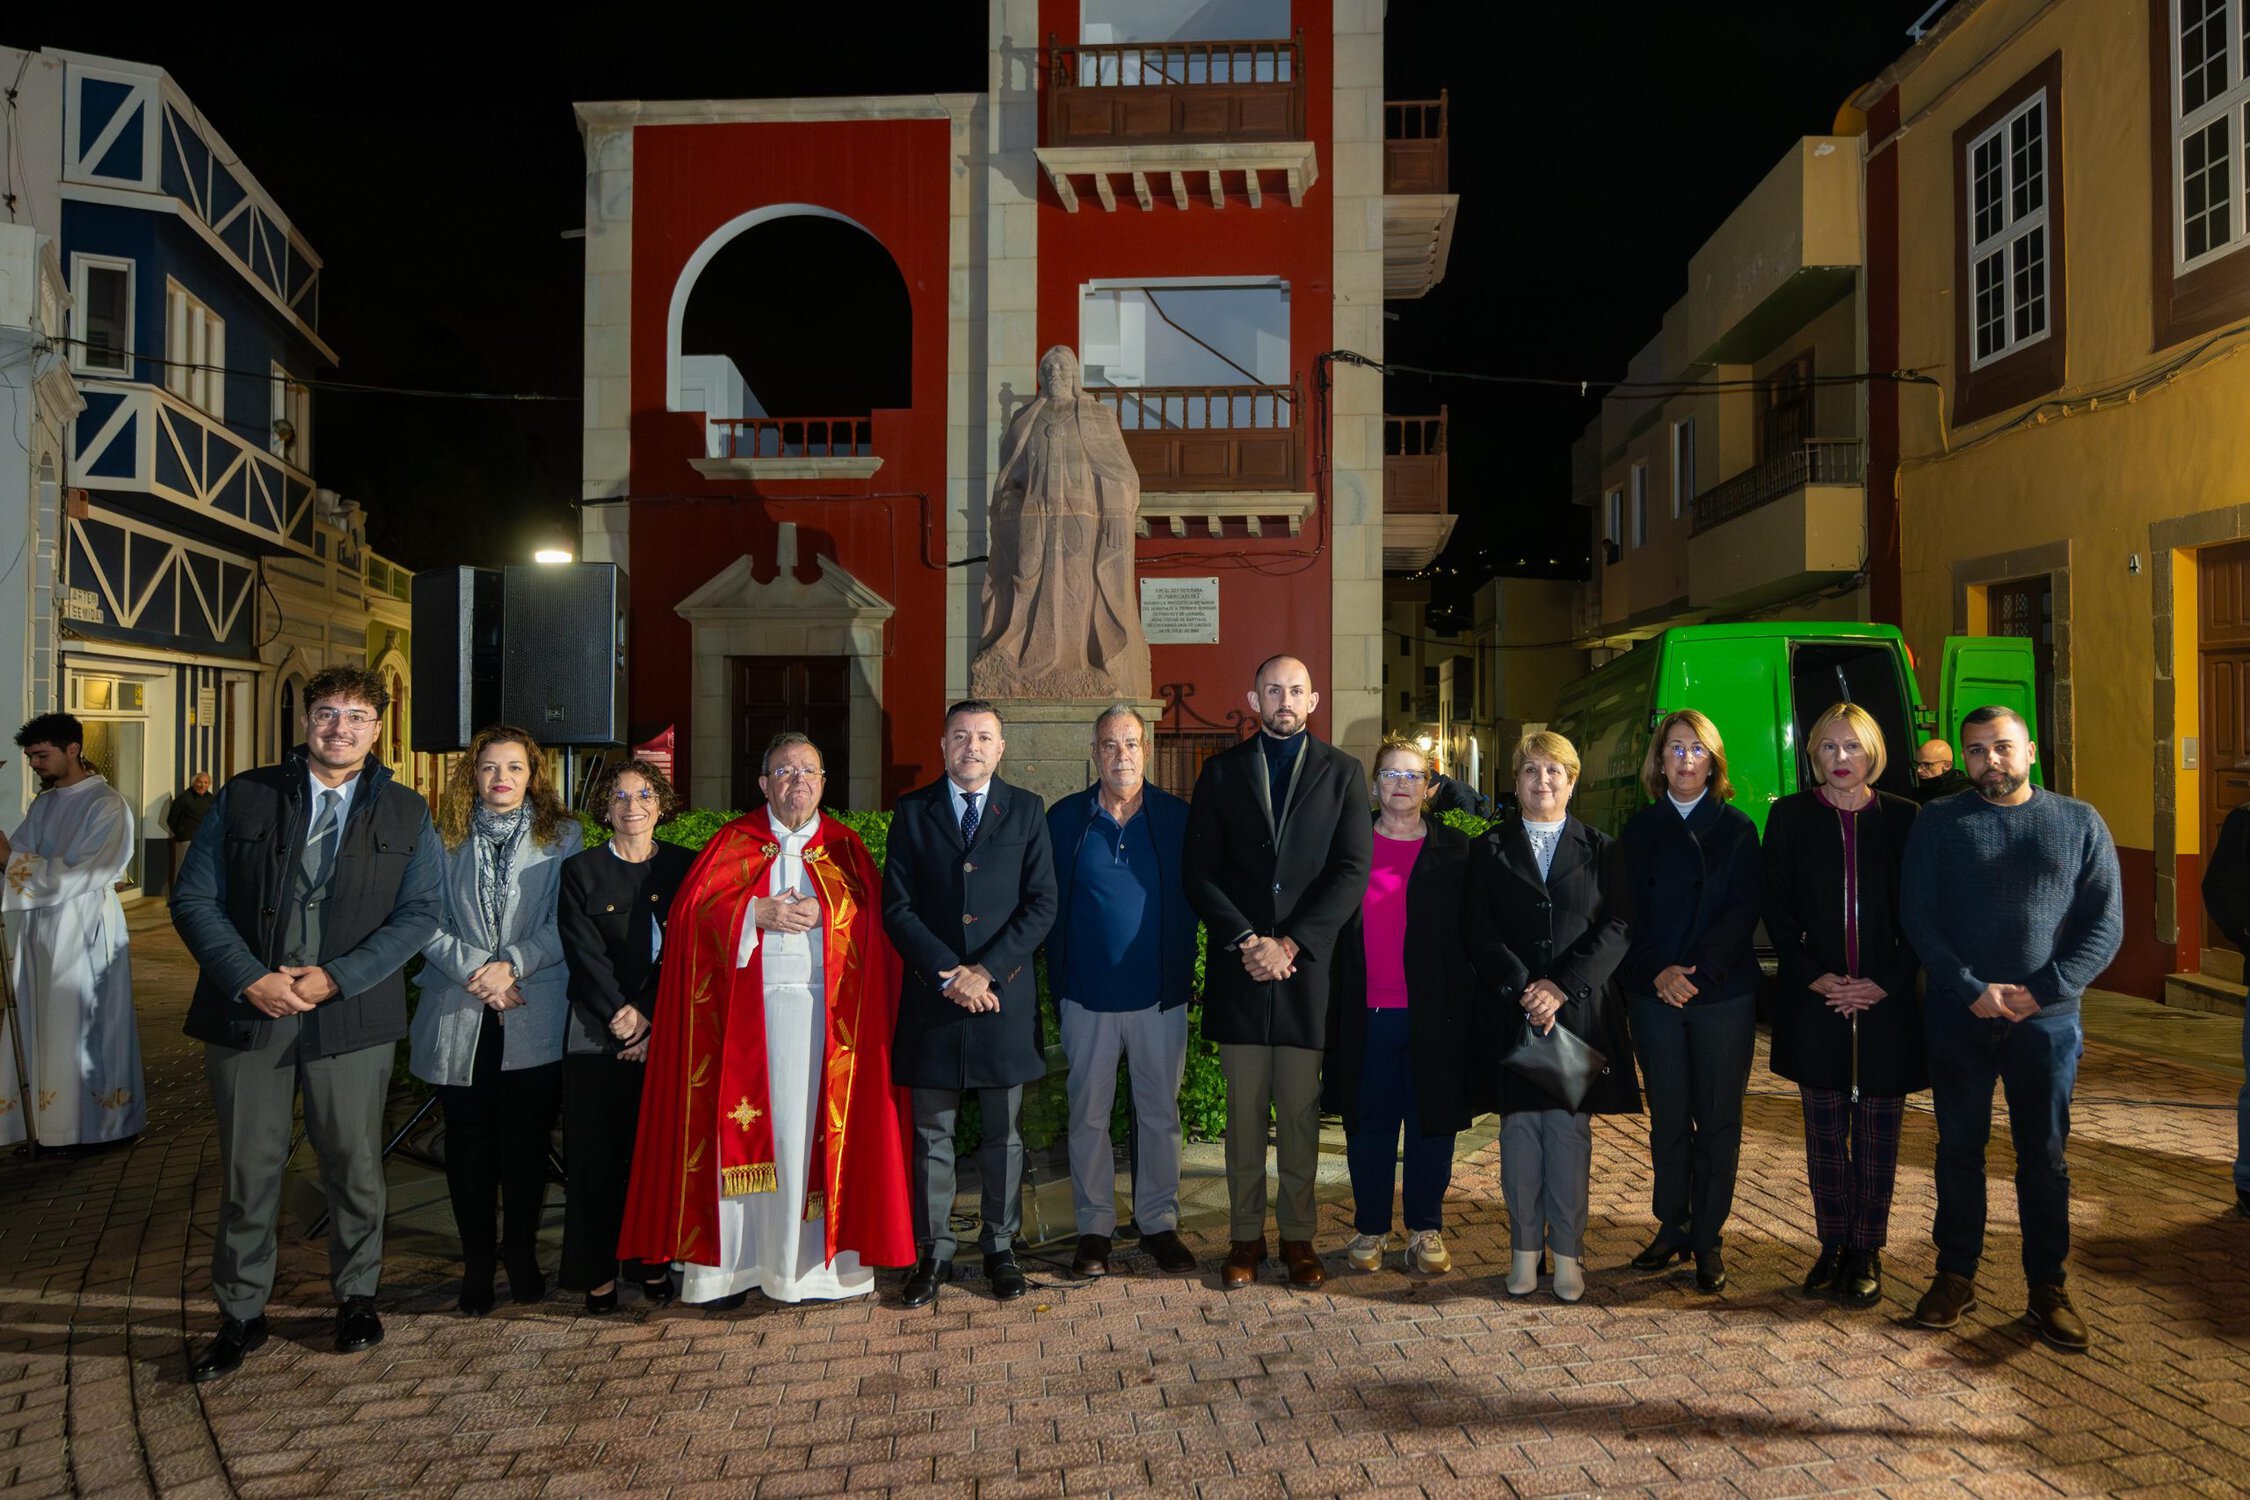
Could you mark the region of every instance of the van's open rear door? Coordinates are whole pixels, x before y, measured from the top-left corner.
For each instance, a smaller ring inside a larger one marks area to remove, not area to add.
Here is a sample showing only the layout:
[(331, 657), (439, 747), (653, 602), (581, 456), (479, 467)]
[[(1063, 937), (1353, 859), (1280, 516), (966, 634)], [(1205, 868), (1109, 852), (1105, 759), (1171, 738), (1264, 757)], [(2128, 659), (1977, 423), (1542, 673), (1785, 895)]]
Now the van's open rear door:
[[(2036, 670), (2033, 641), (2022, 637), (1958, 636), (1945, 638), (1938, 703), (1939, 723), (1937, 734), (1953, 745), (1959, 765), (1961, 723), (1968, 713), (1983, 705), (2003, 705), (2018, 714), (2030, 728), (2032, 740), (2038, 739)], [(2043, 770), (2035, 763), (2031, 771), (2034, 783), (2044, 786)]]

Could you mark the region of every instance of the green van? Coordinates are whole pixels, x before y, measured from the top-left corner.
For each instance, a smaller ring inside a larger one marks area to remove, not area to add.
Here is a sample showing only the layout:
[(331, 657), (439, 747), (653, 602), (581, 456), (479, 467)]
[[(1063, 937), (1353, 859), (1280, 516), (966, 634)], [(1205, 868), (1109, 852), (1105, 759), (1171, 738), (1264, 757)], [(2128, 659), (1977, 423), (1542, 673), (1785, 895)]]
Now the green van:
[(1885, 624), (1769, 621), (1673, 627), (1564, 689), (1552, 727), (1573, 741), (1583, 763), (1571, 810), (1591, 825), (1616, 835), (1632, 812), (1649, 800), (1639, 778), (1654, 728), (1672, 709), (1695, 708), (1712, 719), (1725, 743), (1735, 802), (1762, 831), (1768, 806), (1780, 796), (1814, 784), (1803, 736), (1817, 718), (1838, 700), (1859, 703), (1883, 729), (1889, 760), (1879, 788), (1910, 795), (1913, 753), (1923, 739), (1940, 732), (1958, 748), (1961, 720), (1976, 707), (1996, 702), (2017, 711), (2037, 738), (2033, 642), (2015, 637), (1949, 637), (1944, 644), (1939, 703), (1923, 705), (1904, 639), (1896, 627)]

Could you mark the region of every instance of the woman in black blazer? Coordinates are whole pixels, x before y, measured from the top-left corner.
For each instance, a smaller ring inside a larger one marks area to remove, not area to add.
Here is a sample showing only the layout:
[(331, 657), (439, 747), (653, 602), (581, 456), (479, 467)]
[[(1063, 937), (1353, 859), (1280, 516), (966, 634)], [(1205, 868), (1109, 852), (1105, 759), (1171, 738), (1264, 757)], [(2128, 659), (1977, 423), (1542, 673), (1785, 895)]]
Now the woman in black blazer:
[(1864, 708), (1843, 702), (1829, 708), (1805, 735), (1818, 786), (1783, 798), (1770, 808), (1766, 828), (1764, 917), (1780, 965), (1770, 1053), (1773, 1072), (1799, 1084), (1805, 1124), (1808, 1175), (1821, 1251), (1803, 1286), (1810, 1293), (1832, 1293), (1850, 1307), (1872, 1307), (1881, 1297), (1880, 1252), (1886, 1242), (1905, 1098), (1928, 1083), (1920, 1007), (1915, 992), (1916, 961), (1899, 920), (1900, 870), (1918, 805), (1874, 788), (1887, 762), (1882, 730)]
[[(1519, 813), (1494, 826), (1473, 846), (1463, 918), (1470, 956), (1483, 987), (1476, 1076), (1484, 1081), (1475, 1104), (1493, 1103), (1501, 1112), (1502, 1186), (1511, 1225), (1512, 1259), (1506, 1289), (1518, 1297), (1535, 1291), (1542, 1252), (1555, 1253), (1554, 1294), (1571, 1303), (1583, 1296), (1583, 1244), (1588, 1210), (1592, 1115), (1640, 1112), (1624, 1001), (1613, 976), (1627, 949), (1625, 871), (1615, 842), (1567, 813), (1581, 764), (1574, 747), (1560, 734), (1542, 731), (1523, 738), (1512, 757)], [(1500, 1063), (1534, 1025), (1544, 1033), (1560, 1025), (1609, 1059), (1607, 1065), (1576, 1109)]]
[(1637, 1269), (1654, 1270), (1694, 1252), (1698, 1288), (1715, 1293), (1726, 1285), (1721, 1232), (1731, 1209), (1740, 1150), (1743, 1098), (1754, 1052), (1756, 995), (1763, 979), (1752, 946), (1765, 888), (1757, 832), (1748, 816), (1727, 805), (1733, 795), (1718, 729), (1701, 712), (1682, 708), (1662, 718), (1643, 766), (1643, 783), (1654, 802), (1631, 816), (1622, 832), (1632, 900), (1631, 943), (1618, 977), (1626, 993), (1635, 1049), (1647, 1089), (1656, 1235), (1631, 1263)]
[(1377, 753), (1373, 860), (1363, 903), (1339, 934), (1326, 1029), (1322, 1107), (1343, 1117), (1355, 1206), (1355, 1236), (1346, 1247), (1350, 1264), (1362, 1271), (1378, 1270), (1390, 1237), (1392, 1198), (1404, 1132), (1404, 1217), (1407, 1267), (1430, 1275), (1450, 1270), (1451, 1257), (1443, 1242), (1442, 1204), (1450, 1179), (1455, 1135), (1469, 1124), (1464, 1098), (1472, 976), (1460, 923), (1469, 840), (1428, 812), (1429, 759), (1412, 741), (1391, 737)]
[[(652, 838), (657, 824), (677, 803), (663, 770), (643, 759), (629, 759), (613, 772), (593, 803), (613, 832), (609, 841), (566, 860), (561, 875), (557, 920), (569, 974), (563, 1110), (564, 1153), (568, 1177), (561, 1276), (563, 1286), (584, 1291), (587, 1312), (606, 1313), (617, 1307), (618, 1243), (633, 1155), (665, 923), (694, 855), (687, 849)], [(630, 1267), (650, 1302), (666, 1302), (672, 1296), (669, 1266)]]

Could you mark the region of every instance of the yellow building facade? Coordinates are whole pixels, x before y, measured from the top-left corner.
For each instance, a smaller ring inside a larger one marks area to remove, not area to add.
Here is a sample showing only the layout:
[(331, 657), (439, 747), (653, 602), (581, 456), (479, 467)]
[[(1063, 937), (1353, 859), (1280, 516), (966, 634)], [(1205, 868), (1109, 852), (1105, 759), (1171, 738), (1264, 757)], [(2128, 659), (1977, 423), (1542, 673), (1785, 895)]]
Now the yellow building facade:
[[(2250, 362), (2234, 357), (2250, 347), (2250, 17), (2240, 0), (1961, 0), (1907, 55), (1861, 93), (1869, 369), (1930, 376), (1867, 384), (1870, 611), (1898, 621), (1918, 648), (1925, 695), (1936, 689), (1936, 641), (1955, 632), (2028, 634), (2039, 643), (2042, 672), (2039, 753), (2051, 785), (2093, 802), (2114, 832), (2127, 882), (2127, 945), (2104, 983), (2151, 996), (2180, 974), (2240, 980), (2241, 955), (2211, 948), (2195, 886), (2224, 810), (2250, 797), (2250, 740), (2244, 735), (2250, 656)], [(2224, 983), (2174, 979), (2173, 998), (2223, 991)]]

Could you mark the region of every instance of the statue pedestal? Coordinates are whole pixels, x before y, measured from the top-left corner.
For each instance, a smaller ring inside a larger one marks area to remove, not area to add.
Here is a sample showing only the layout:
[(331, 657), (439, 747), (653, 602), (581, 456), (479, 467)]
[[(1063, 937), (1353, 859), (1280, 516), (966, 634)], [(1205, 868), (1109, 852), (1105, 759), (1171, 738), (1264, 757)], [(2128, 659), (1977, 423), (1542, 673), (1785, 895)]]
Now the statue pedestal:
[[(1090, 785), (1095, 778), (1091, 751), (1096, 717), (1118, 700), (1103, 698), (1081, 699), (995, 699), (1007, 748), (999, 773), (1004, 780), (1037, 793), (1047, 805)], [(1164, 708), (1159, 700), (1132, 701), (1151, 726), (1144, 750), (1144, 774), (1153, 774), (1155, 726)]]

